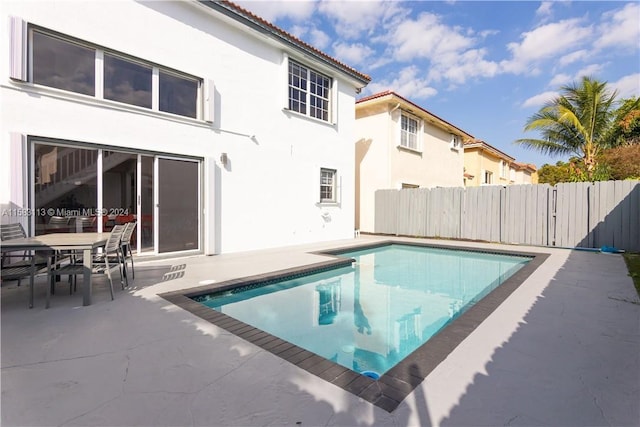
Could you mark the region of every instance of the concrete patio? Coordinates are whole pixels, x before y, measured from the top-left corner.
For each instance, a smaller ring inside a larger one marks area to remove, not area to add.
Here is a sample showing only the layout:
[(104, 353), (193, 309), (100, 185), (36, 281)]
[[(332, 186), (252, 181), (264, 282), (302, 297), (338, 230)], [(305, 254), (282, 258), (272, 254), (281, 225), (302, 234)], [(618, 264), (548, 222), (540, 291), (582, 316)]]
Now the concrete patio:
[(621, 255), (559, 249), (419, 239), (423, 242), (547, 253), (552, 255), (427, 377), (391, 414), (158, 297), (161, 293), (309, 264), (325, 258), (308, 252), (386, 239), (363, 235), (358, 239), (233, 254), (166, 259), (136, 259), (136, 280), (124, 291), (116, 284), (115, 302), (110, 300), (106, 279), (96, 278), (92, 305), (83, 308), (81, 292), (70, 295), (66, 283), (58, 284), (49, 309), (44, 310), (45, 290), (43, 279), (39, 279), (34, 309), (27, 309), (28, 287), (11, 282), (1, 286), (2, 426), (222, 426), (285, 425), (318, 426), (493, 425), (640, 426), (640, 302)]

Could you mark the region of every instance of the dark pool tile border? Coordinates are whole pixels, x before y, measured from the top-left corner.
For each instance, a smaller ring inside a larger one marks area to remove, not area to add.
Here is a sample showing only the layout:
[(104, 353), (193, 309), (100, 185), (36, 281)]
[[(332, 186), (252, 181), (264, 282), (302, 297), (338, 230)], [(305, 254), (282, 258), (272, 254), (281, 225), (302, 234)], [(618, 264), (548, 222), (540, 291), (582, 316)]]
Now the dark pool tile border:
[[(394, 411), (403, 400), (468, 336), (548, 258), (550, 254), (456, 246), (396, 240), (355, 245), (311, 253), (332, 257), (327, 261), (316, 263), (299, 268), (292, 268), (188, 289), (160, 294), (162, 298), (227, 331), (234, 334), (291, 363), (389, 412)], [(359, 374), (305, 349), (224, 314), (211, 309), (193, 300), (196, 297), (249, 285), (263, 284), (350, 265), (352, 260), (338, 255), (348, 252), (385, 246), (395, 244), (444, 249), (530, 257), (531, 261), (428, 341), (383, 375), (377, 381)]]

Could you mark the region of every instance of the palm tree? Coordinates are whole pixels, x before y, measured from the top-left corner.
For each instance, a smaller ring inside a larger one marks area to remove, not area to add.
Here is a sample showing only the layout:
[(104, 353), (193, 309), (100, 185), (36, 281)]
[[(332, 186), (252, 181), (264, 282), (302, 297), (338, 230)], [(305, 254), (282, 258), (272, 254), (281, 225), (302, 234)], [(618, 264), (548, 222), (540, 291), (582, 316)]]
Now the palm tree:
[(580, 157), (587, 169), (589, 176), (591, 176), (597, 164), (596, 157), (602, 149), (607, 148), (613, 140), (610, 136), (616, 121), (616, 114), (615, 101), (618, 91), (612, 91), (608, 89), (606, 82), (600, 82), (589, 77), (583, 77), (580, 83), (561, 87), (561, 95), (552, 100), (527, 120), (524, 131), (539, 131), (543, 139), (517, 139), (515, 143), (553, 155), (572, 155)]

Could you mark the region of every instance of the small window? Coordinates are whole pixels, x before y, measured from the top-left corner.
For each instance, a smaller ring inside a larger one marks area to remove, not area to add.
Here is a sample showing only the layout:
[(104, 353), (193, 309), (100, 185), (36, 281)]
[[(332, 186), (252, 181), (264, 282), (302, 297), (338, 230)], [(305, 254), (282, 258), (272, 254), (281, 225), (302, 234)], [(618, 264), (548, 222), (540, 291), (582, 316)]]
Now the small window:
[(152, 108), (152, 68), (133, 62), (129, 60), (105, 53), (104, 58), (104, 98), (142, 107)]
[(415, 119), (407, 116), (403, 114), (401, 117), (401, 135), (400, 146), (408, 148), (415, 150), (419, 149), (418, 148), (418, 121)]
[(329, 121), (330, 115), (330, 96), (332, 83), (330, 78), (293, 61), (289, 61), (288, 84), (288, 97), (289, 99), (288, 108), (293, 111), (325, 121)]
[(336, 170), (321, 168), (320, 194), (320, 202), (327, 202), (329, 203), (336, 202)]
[(460, 136), (459, 135), (451, 134), (450, 145), (451, 149), (456, 150), (456, 151), (462, 148), (462, 140)]
[(490, 171), (484, 171), (483, 178), (483, 184), (492, 184), (493, 182), (493, 173)]
[(502, 160), (500, 162), (500, 178), (506, 179), (508, 175), (508, 164), (506, 161)]
[(196, 118), (197, 114), (197, 105), (199, 82), (195, 79), (183, 77), (160, 70), (159, 75), (159, 110), (162, 111), (189, 117)]
[(32, 73), (34, 83), (91, 96), (95, 96), (95, 49), (88, 48), (66, 40), (33, 30), (32, 55)]

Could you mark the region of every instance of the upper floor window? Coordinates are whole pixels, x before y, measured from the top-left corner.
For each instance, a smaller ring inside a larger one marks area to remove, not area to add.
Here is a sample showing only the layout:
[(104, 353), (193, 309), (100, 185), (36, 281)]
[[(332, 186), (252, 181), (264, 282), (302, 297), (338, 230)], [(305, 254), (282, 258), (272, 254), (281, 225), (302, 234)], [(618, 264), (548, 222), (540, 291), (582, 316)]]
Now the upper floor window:
[(331, 203), (336, 202), (336, 170), (321, 168), (320, 193), (320, 202), (327, 202)]
[(92, 96), (95, 96), (95, 62), (96, 50), (39, 32), (34, 31), (32, 37), (32, 81), (35, 83), (60, 89)]
[(160, 70), (159, 75), (159, 110), (175, 114), (196, 118), (197, 114), (198, 97), (199, 81), (196, 79), (178, 75)]
[(492, 184), (493, 182), (493, 174), (491, 171), (487, 171), (485, 170), (483, 174), (483, 180), (482, 184)]
[(330, 109), (331, 79), (309, 68), (290, 60), (289, 62), (288, 81), (289, 99), (288, 108), (299, 113), (325, 121), (329, 121)]
[(402, 114), (401, 119), (401, 133), (400, 146), (408, 148), (415, 150), (419, 149), (418, 148), (418, 120)]
[(506, 161), (502, 160), (500, 160), (500, 178), (502, 178), (506, 179), (508, 175), (508, 164)]
[(456, 151), (462, 148), (462, 140), (460, 136), (459, 135), (451, 134), (450, 147)]
[(147, 108), (152, 108), (152, 76), (153, 72), (152, 67), (147, 66), (110, 54), (104, 53), (104, 98), (129, 104)]
[(170, 70), (145, 61), (129, 57), (40, 29), (30, 28), (30, 38), (31, 59), (30, 66), (32, 82), (38, 84), (94, 97), (198, 119), (199, 110), (203, 120), (212, 121), (203, 103), (210, 102), (200, 93), (205, 83), (200, 79)]

